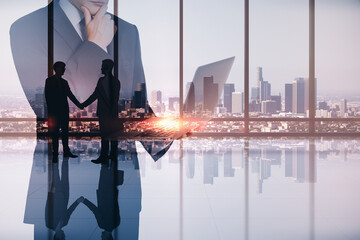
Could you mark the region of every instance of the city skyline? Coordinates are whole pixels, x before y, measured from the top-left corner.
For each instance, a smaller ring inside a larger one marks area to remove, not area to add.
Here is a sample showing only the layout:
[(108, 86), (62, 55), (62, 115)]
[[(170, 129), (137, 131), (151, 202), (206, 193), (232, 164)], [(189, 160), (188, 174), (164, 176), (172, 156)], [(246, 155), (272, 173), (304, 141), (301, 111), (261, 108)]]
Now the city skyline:
[[(281, 3), (281, 8), (276, 4), (271, 4), (265, 1), (254, 1), (250, 6), (250, 84), (256, 80), (255, 72), (256, 66), (262, 66), (265, 71), (264, 79), (272, 83), (273, 92), (283, 92), (283, 83), (291, 81), (295, 76), (308, 76), (307, 38), (308, 32), (308, 1), (290, 1), (278, 0), (273, 3)], [(323, 95), (343, 97), (347, 95), (355, 97), (358, 91), (360, 71), (360, 46), (356, 43), (360, 42), (360, 31), (355, 23), (360, 21), (360, 2), (355, 0), (335, 1), (317, 0), (316, 5), (316, 77), (318, 78), (319, 94)], [(235, 55), (236, 59), (228, 83), (235, 83), (238, 87), (237, 91), (243, 91), (243, 16), (242, 12), (243, 6), (242, 1), (232, 1), (227, 5), (211, 1), (198, 1), (196, 2), (185, 2), (184, 22), (185, 26), (184, 53), (184, 83), (190, 81), (197, 67), (223, 58)], [(176, 2), (160, 2), (151, 2), (139, 1), (135, 4), (130, 1), (119, 1), (119, 16), (138, 26), (141, 40), (144, 66), (149, 87), (148, 92), (158, 89), (170, 95), (178, 97), (178, 6)], [(1, 42), (5, 48), (4, 52), (0, 59), (1, 63), (0, 70), (5, 73), (10, 81), (1, 81), (0, 94), (23, 95), (22, 90), (17, 78), (10, 51), (9, 38), (9, 30), (11, 23), (20, 17), (38, 8), (46, 5), (47, 1), (38, 0), (34, 1), (19, 1), (15, 4), (6, 2), (2, 3), (3, 20), (0, 26)], [(159, 5), (157, 16), (150, 16), (146, 9), (152, 9), (154, 5)], [(216, 33), (227, 22), (227, 26), (221, 32), (223, 36), (230, 36), (226, 42)], [(201, 11), (203, 17), (199, 17), (198, 13), (205, 5), (208, 11)], [(153, 34), (152, 26), (156, 26), (158, 30), (157, 34)], [(109, 12), (114, 11), (111, 0), (109, 6)], [(215, 26), (211, 29), (203, 29), (208, 24)], [(340, 86), (335, 86), (338, 81), (345, 83)], [(19, 9), (17, 4), (22, 4), (23, 8)], [(167, 18), (167, 24), (161, 23)], [(164, 34), (168, 36), (165, 43)], [(263, 26), (265, 19), (267, 28)], [(266, 36), (266, 41), (260, 36)], [(204, 30), (196, 32), (199, 28)]]

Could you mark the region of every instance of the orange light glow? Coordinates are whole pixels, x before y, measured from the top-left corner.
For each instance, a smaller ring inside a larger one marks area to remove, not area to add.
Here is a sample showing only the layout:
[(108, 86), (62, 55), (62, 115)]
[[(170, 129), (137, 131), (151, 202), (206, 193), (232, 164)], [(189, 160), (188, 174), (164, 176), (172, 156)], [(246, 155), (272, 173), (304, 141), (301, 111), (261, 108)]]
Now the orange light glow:
[(164, 118), (166, 119), (161, 119), (161, 120), (156, 122), (155, 125), (156, 127), (161, 128), (165, 130), (172, 131), (177, 131), (179, 130), (181, 125), (180, 126), (181, 121), (179, 119), (169, 118)]

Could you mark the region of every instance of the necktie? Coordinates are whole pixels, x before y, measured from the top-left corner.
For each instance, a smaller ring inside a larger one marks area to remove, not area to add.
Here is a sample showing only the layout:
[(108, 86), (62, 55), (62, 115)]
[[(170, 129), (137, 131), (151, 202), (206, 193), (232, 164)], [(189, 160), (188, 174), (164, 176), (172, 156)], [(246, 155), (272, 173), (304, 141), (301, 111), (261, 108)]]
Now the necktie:
[(84, 17), (79, 23), (81, 33), (81, 37), (83, 41), (87, 40), (86, 32), (85, 19)]

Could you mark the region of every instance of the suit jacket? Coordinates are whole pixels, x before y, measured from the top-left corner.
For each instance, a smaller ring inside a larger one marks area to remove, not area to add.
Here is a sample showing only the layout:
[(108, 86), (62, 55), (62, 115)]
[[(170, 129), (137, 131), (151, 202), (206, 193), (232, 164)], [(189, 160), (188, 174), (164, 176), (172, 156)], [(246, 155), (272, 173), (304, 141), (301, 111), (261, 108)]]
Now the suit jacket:
[[(107, 48), (107, 52), (92, 42), (81, 39), (63, 11), (59, 5), (58, 0), (55, 0), (47, 6), (31, 13), (19, 19), (12, 24), (10, 31), (10, 36), (11, 48), (16, 69), (25, 94), (37, 117), (43, 117), (45, 111), (39, 111), (39, 109), (44, 109), (44, 102), (41, 102), (41, 97), (35, 97), (35, 95), (43, 95), (42, 87), (44, 86), (43, 79), (47, 79), (48, 67), (48, 9), (53, 6), (54, 10), (53, 18), (54, 26), (53, 32), (54, 36), (54, 62), (58, 61), (62, 61), (66, 63), (66, 70), (63, 77), (68, 80), (69, 85), (76, 96), (82, 101), (92, 94), (96, 86), (101, 70), (102, 60), (107, 59), (114, 59), (114, 39)], [(145, 78), (141, 56), (141, 51), (138, 31), (136, 26), (112, 15), (112, 18), (117, 22), (118, 60), (117, 66), (118, 72), (118, 77), (121, 83), (120, 98), (132, 99), (134, 94), (137, 89), (138, 84), (145, 83)], [(152, 157), (156, 160), (160, 158), (166, 151), (160, 153), (153, 148), (147, 150)], [(164, 145), (166, 150), (170, 147), (171, 143), (155, 144), (158, 145)], [(142, 142), (143, 146), (152, 144), (150, 143)]]
[(108, 96), (107, 92), (104, 88), (103, 82), (107, 80), (105, 77), (101, 77), (103, 78), (100, 78), (95, 89), (95, 90), (88, 99), (84, 102), (84, 106), (88, 106), (89, 105), (96, 100), (98, 100), (97, 105), (97, 116), (100, 117), (111, 117), (113, 118), (118, 116), (118, 105), (117, 105), (119, 98), (120, 85), (120, 81), (113, 77), (109, 80), (112, 82), (112, 89), (111, 87), (113, 99), (111, 100), (110, 101), (110, 96)]
[(58, 79), (54, 76), (53, 76), (46, 79), (45, 88), (45, 95), (47, 106), (49, 116), (52, 116), (64, 118), (69, 118), (69, 113), (68, 96), (71, 101), (78, 105), (80, 104), (71, 91), (67, 81), (62, 78)]
[[(47, 6), (31, 13), (19, 19), (12, 24), (10, 31), (11, 48), (15, 65), (21, 84), (29, 102), (38, 117), (42, 117), (40, 112), (35, 110), (44, 106), (39, 97), (35, 98), (35, 94), (44, 94), (41, 89), (44, 85), (43, 79), (47, 79), (48, 59), (48, 7), (54, 6), (54, 11), (53, 19), (54, 25), (54, 62), (58, 61), (62, 61), (66, 63), (66, 71), (63, 78), (67, 79), (71, 88), (81, 102), (88, 97), (96, 86), (100, 74), (102, 60), (107, 59), (114, 59), (114, 39), (107, 48), (107, 52), (92, 42), (81, 39), (56, 0), (55, 0)], [(137, 27), (115, 16), (111, 16), (117, 23), (118, 47), (118, 66), (118, 77), (122, 85), (120, 97), (131, 100), (137, 87), (138, 83), (145, 83), (145, 78), (142, 64), (139, 37)]]

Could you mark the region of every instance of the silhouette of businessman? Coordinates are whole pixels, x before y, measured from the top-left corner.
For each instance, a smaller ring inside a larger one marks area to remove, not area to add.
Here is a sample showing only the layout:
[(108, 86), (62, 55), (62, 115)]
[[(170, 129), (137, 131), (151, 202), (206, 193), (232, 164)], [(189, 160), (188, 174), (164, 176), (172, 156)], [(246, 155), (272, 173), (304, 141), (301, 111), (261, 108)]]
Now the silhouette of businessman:
[[(94, 93), (81, 105), (84, 107), (88, 106), (96, 100), (98, 100), (97, 105), (97, 116), (99, 117), (99, 121), (101, 138), (101, 151), (100, 155), (96, 160), (92, 160), (93, 163), (105, 163), (108, 161), (109, 143), (110, 135), (115, 132), (121, 131), (123, 129), (123, 125), (116, 121), (118, 117), (118, 104), (120, 88), (120, 81), (112, 75), (112, 71), (114, 66), (114, 62), (110, 59), (105, 59), (102, 63), (101, 71), (104, 76), (99, 79), (96, 87)], [(117, 147), (118, 143), (115, 136), (115, 138), (112, 138), (111, 142), (110, 159), (116, 159), (117, 155)]]
[(49, 131), (52, 137), (53, 152), (54, 160), (56, 161), (58, 155), (59, 139), (59, 132), (61, 128), (62, 134), (61, 133), (63, 147), (64, 157), (69, 157), (74, 158), (78, 156), (73, 154), (72, 154), (68, 145), (69, 112), (68, 98), (77, 106), (82, 109), (83, 109), (80, 103), (76, 98), (71, 91), (67, 81), (64, 79), (62, 77), (65, 71), (65, 63), (61, 62), (55, 62), (54, 67), (55, 75), (46, 79), (45, 88), (45, 96), (48, 112), (48, 123)]
[(52, 168), (52, 174), (50, 180), (50, 188), (48, 192), (45, 209), (45, 219), (46, 227), (54, 231), (54, 239), (65, 239), (65, 235), (62, 228), (68, 224), (71, 215), (76, 208), (79, 204), (79, 203), (84, 201), (84, 197), (80, 197), (73, 203), (68, 208), (69, 198), (69, 173), (68, 158), (65, 158), (62, 163), (61, 180), (60, 177), (58, 163), (52, 163), (48, 166)]

